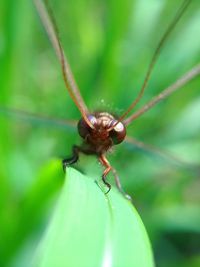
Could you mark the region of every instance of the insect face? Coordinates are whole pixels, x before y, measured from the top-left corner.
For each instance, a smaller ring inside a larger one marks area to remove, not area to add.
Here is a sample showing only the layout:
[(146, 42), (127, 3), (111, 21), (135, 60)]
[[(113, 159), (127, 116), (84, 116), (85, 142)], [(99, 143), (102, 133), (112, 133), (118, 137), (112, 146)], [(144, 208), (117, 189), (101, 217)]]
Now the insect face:
[(81, 118), (78, 124), (78, 131), (80, 136), (84, 139), (85, 143), (87, 143), (94, 153), (101, 154), (107, 151), (115, 144), (115, 145), (121, 143), (124, 139), (126, 135), (126, 129), (122, 122), (118, 122), (111, 114), (104, 112), (97, 112), (88, 116), (88, 120), (90, 121), (93, 126), (93, 128), (90, 127), (83, 118)]

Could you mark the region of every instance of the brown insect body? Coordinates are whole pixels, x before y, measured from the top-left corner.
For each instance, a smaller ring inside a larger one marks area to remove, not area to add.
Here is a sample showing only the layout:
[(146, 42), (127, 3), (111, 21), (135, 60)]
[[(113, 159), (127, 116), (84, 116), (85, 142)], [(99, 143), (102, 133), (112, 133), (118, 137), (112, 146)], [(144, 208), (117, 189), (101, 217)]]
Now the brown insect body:
[[(55, 19), (51, 10), (48, 5), (48, 1), (34, 0), (36, 6), (44, 26), (50, 39), (62, 68), (62, 72), (65, 84), (70, 96), (79, 110), (82, 117), (78, 123), (78, 130), (79, 134), (83, 139), (83, 144), (80, 146), (73, 146), (73, 154), (71, 158), (65, 159), (63, 161), (63, 169), (77, 161), (79, 157), (79, 152), (96, 155), (101, 163), (105, 168), (102, 175), (102, 180), (108, 188), (108, 193), (112, 186), (107, 182), (106, 177), (110, 170), (114, 175), (116, 184), (119, 190), (123, 192), (121, 186), (119, 179), (115, 170), (110, 164), (106, 158), (105, 154), (115, 145), (120, 143), (126, 138), (126, 127), (137, 118), (161, 101), (182, 87), (200, 74), (200, 65), (198, 65), (186, 73), (174, 83), (163, 90), (137, 111), (134, 113), (130, 114), (142, 97), (147, 86), (153, 70), (162, 49), (172, 31), (185, 12), (193, 0), (183, 0), (173, 19), (166, 29), (154, 51), (152, 58), (145, 74), (143, 82), (136, 98), (130, 105), (122, 115), (118, 118), (106, 112), (97, 112), (91, 113), (87, 107), (74, 78), (60, 41)], [(132, 143), (137, 144), (138, 142), (132, 139)], [(139, 144), (141, 146), (141, 141)]]
[[(83, 147), (87, 154), (94, 154), (98, 156), (103, 154), (109, 151), (112, 147), (112, 146), (120, 143), (125, 139), (126, 133), (126, 129), (123, 123), (118, 121), (114, 116), (106, 112), (96, 112), (92, 114), (87, 116), (89, 121), (90, 121), (93, 126), (93, 128), (90, 127), (84, 119), (85, 118), (81, 118), (78, 123), (78, 130), (79, 134), (84, 140)], [(114, 126), (113, 130), (110, 128)]]

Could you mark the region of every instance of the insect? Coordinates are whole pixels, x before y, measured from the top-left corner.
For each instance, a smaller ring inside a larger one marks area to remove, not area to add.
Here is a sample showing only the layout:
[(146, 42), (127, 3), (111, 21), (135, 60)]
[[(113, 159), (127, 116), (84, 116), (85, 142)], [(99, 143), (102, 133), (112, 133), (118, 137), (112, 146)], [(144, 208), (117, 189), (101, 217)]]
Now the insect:
[(106, 157), (106, 153), (115, 145), (119, 144), (125, 140), (127, 140), (137, 145), (141, 145), (137, 141), (126, 136), (126, 128), (137, 118), (138, 118), (158, 103), (173, 93), (181, 88), (187, 83), (196, 77), (200, 74), (200, 65), (198, 65), (186, 73), (174, 83), (165, 89), (137, 111), (133, 113), (133, 110), (142, 97), (146, 88), (155, 64), (162, 49), (172, 31), (192, 2), (191, 0), (184, 0), (176, 13), (174, 18), (161, 38), (154, 52), (138, 95), (134, 101), (130, 105), (125, 112), (118, 116), (116, 116), (107, 112), (100, 112), (96, 111), (92, 112), (88, 109), (77, 86), (68, 62), (64, 53), (59, 36), (54, 16), (48, 5), (47, 1), (34, 0), (34, 1), (44, 26), (48, 34), (61, 65), (64, 81), (67, 89), (72, 99), (80, 112), (82, 117), (78, 123), (78, 131), (84, 143), (80, 146), (74, 145), (72, 151), (73, 153), (71, 158), (67, 158), (63, 160), (63, 169), (72, 164), (78, 161), (79, 153), (96, 155), (104, 168), (102, 179), (104, 183), (108, 188), (106, 193), (110, 192), (111, 186), (107, 180), (107, 176), (109, 172), (113, 173), (117, 187), (122, 192), (123, 192), (117, 172), (110, 164)]

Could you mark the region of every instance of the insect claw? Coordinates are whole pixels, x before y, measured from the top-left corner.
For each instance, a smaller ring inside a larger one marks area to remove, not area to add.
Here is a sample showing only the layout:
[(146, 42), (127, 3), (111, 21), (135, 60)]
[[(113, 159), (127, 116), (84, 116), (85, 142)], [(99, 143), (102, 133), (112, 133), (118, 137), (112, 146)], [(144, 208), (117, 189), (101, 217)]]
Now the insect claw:
[(109, 193), (111, 189), (111, 185), (107, 183), (106, 185), (108, 188), (107, 192), (104, 193), (107, 194)]
[(62, 161), (62, 165), (64, 173), (66, 173), (66, 167), (70, 164), (68, 164), (66, 159), (63, 159)]
[(67, 167), (77, 162), (79, 158), (79, 154), (80, 148), (78, 146), (74, 145), (73, 148), (72, 153), (73, 151), (73, 154), (71, 158), (65, 159), (62, 160), (63, 170), (65, 174), (66, 171), (66, 167)]
[(108, 194), (111, 189), (111, 185), (106, 181), (106, 175), (103, 175), (102, 178), (103, 183), (108, 187), (108, 190), (104, 193), (107, 194)]

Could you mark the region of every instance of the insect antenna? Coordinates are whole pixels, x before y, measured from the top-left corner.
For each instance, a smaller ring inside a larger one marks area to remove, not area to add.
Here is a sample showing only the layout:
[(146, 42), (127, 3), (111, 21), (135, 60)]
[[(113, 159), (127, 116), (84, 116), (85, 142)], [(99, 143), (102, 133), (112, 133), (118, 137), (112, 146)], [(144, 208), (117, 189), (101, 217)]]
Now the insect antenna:
[(165, 89), (160, 93), (156, 96), (154, 97), (140, 109), (134, 113), (129, 117), (125, 120), (124, 119), (124, 124), (127, 125), (131, 123), (134, 120), (139, 117), (153, 107), (158, 103), (179, 89), (183, 88), (183, 86), (199, 75), (200, 75), (200, 64), (199, 64), (185, 74), (174, 83)]
[(44, 2), (40, 0), (34, 0), (34, 2), (42, 22), (51, 42), (53, 47), (60, 62), (62, 68), (62, 72), (65, 84), (68, 91), (71, 97), (75, 104), (78, 108), (87, 124), (92, 128), (93, 128), (93, 126), (89, 120), (87, 116), (89, 113), (88, 109), (82, 97), (79, 89), (76, 83), (74, 78), (69, 64), (66, 57), (59, 37), (59, 33), (56, 22), (53, 12), (50, 7), (47, 0), (44, 0)]
[(184, 13), (191, 2), (193, 0), (184, 0), (182, 4), (176, 13), (175, 17), (173, 19), (167, 28), (165, 32), (161, 38), (154, 52), (151, 60), (146, 73), (143, 83), (137, 97), (128, 108), (120, 117), (118, 120), (121, 121), (125, 118), (128, 114), (136, 105), (140, 100), (142, 97), (147, 86), (153, 70), (155, 65), (157, 61), (161, 51), (169, 36), (172, 31), (178, 22), (181, 18)]

